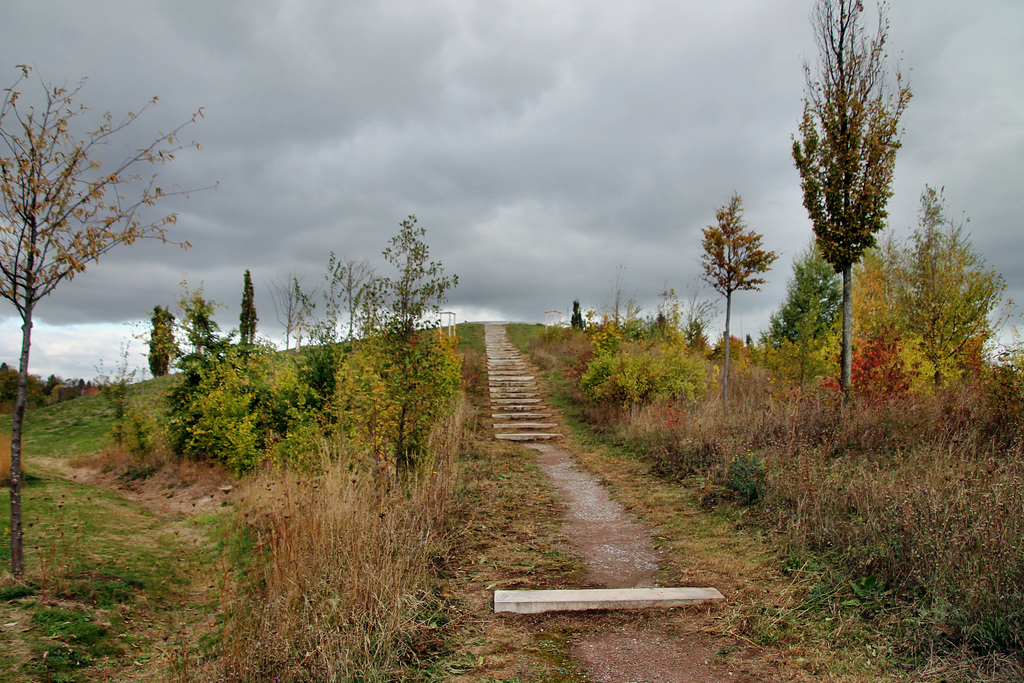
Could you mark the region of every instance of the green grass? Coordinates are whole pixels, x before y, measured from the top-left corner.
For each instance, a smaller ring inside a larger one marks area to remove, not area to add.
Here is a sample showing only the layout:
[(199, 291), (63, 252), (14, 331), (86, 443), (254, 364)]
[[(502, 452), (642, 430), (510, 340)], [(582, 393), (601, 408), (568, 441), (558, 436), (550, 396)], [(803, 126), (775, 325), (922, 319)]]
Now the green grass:
[[(36, 458), (72, 459), (93, 454), (111, 445), (109, 434), (113, 421), (112, 407), (101, 393), (30, 411), (26, 417), (24, 444), (28, 476), (24, 479), (23, 508), (26, 579), (22, 583), (0, 573), (0, 623), (18, 625), (0, 630), (0, 681), (83, 681), (123, 678), (124, 670), (163, 660), (156, 647), (168, 647), (154, 637), (159, 634), (181, 640), (175, 633), (210, 609), (203, 597), (192, 592), (192, 581), (212, 575), (214, 553), (200, 524), (158, 516), (112, 491), (67, 478)], [(161, 394), (175, 378), (169, 377), (133, 385), (130, 401), (152, 414)], [(10, 565), (9, 528), (9, 491), (0, 490), (0, 568)], [(0, 429), (9, 428), (11, 416), (4, 417)]]
[(458, 351), (469, 349), (479, 352), (481, 354), (485, 354), (484, 329), (483, 324), (461, 324), (456, 327), (459, 340)]
[(506, 325), (508, 340), (521, 351), (524, 353), (528, 352), (529, 343), (543, 334), (545, 330), (544, 326), (540, 324), (529, 324), (518, 323)]
[[(198, 613), (204, 609), (190, 592), (190, 582), (197, 576), (210, 574), (213, 556), (207, 544), (197, 540), (201, 535), (187, 532), (190, 526), (160, 518), (108, 491), (44, 473), (24, 489), (25, 549), (28, 583), (14, 583), (10, 578), (0, 584), (0, 622), (32, 626), (0, 633), (0, 648), (21, 654), (0, 667), (13, 673), (7, 680), (50, 680), (85, 681), (107, 676), (106, 672), (132, 664), (122, 656), (128, 647), (135, 661), (156, 655), (152, 634), (138, 628), (143, 625), (183, 623), (186, 610)], [(8, 493), (0, 494), (1, 524), (8, 526)], [(10, 549), (6, 543), (0, 549), (0, 565), (10, 565)]]
[[(26, 469), (31, 470), (31, 456), (62, 458), (73, 458), (91, 454), (111, 445), (110, 433), (114, 419), (113, 409), (101, 391), (95, 394), (27, 411), (22, 440)], [(132, 385), (129, 400), (130, 404), (140, 406), (150, 414), (159, 409), (159, 397), (177, 380), (174, 375)], [(7, 415), (0, 417), (0, 430), (10, 434), (12, 417)]]
[[(136, 593), (144, 591), (149, 599), (170, 599), (174, 587), (182, 582), (181, 543), (174, 534), (165, 533), (166, 521), (127, 501), (108, 490), (73, 482), (52, 474), (43, 473), (23, 488), (23, 511), (25, 522), (25, 557), (28, 571), (46, 584), (48, 590), (58, 596), (104, 607), (132, 601)], [(0, 493), (0, 505), (4, 510), (0, 518), (6, 527), (9, 522), (9, 492)], [(0, 549), (0, 564), (10, 564), (10, 547), (5, 543)], [(12, 585), (6, 590), (18, 592)]]

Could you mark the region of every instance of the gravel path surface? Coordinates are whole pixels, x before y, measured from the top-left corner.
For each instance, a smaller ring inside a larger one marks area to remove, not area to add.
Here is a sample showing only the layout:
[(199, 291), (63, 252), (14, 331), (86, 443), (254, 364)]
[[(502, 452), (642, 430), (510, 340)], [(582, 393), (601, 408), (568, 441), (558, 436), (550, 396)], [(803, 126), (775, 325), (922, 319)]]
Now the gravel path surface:
[(585, 559), (587, 587), (604, 588), (626, 588), (655, 587), (654, 578), (657, 571), (658, 554), (650, 549), (651, 541), (644, 527), (628, 519), (621, 505), (611, 499), (606, 489), (600, 485), (593, 475), (580, 469), (567, 451), (547, 443), (531, 443), (525, 445), (539, 452), (538, 463), (551, 480), (567, 505), (566, 522), (563, 531), (571, 541), (577, 553)]
[[(538, 464), (549, 477), (567, 505), (564, 533), (577, 553), (585, 562), (587, 586), (563, 586), (567, 588), (597, 587), (602, 588), (653, 587), (659, 556), (651, 547), (651, 538), (644, 527), (628, 518), (622, 506), (614, 500), (594, 476), (577, 465), (571, 453), (552, 442), (525, 442), (524, 446), (538, 451)], [(711, 683), (721, 681), (749, 681), (754, 680), (713, 661), (720, 646), (704, 635), (673, 636), (627, 625), (605, 630), (591, 630), (572, 647), (572, 655), (587, 669), (587, 679), (600, 683)], [(500, 348), (503, 362), (511, 362), (504, 326), (488, 325), (485, 334), (488, 350)], [(545, 404), (543, 411), (557, 412)]]

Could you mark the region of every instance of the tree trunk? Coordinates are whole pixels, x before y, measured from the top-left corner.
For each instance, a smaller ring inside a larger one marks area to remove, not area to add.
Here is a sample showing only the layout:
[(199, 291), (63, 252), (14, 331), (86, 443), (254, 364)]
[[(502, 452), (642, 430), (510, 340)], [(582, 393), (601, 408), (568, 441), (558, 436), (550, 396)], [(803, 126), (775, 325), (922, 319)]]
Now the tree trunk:
[(853, 296), (852, 289), (852, 265), (847, 265), (843, 271), (843, 295), (842, 300), (843, 316), (841, 362), (841, 387), (845, 398), (849, 400), (851, 388), (852, 362), (853, 316), (852, 300)]
[(29, 359), (32, 323), (32, 309), (29, 305), (25, 310), (22, 329), (23, 333), (18, 379), (18, 385), (12, 421), (11, 452), (10, 519), (11, 547), (11, 573), (16, 578), (24, 578), (25, 572), (23, 549), (23, 536), (21, 486), (22, 480), (21, 473), (22, 437), (24, 418), (27, 405), (27, 394)]
[(730, 358), (730, 328), (731, 306), (731, 291), (726, 293), (727, 299), (726, 324), (724, 350), (725, 356), (723, 368), (723, 406), (728, 407), (728, 382)]

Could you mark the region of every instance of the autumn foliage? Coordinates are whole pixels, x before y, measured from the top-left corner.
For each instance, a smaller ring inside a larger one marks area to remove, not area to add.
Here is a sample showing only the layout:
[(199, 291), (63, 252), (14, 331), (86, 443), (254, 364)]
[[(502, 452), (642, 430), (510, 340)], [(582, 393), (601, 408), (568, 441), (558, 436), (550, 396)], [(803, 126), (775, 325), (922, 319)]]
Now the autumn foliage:
[(884, 333), (867, 338), (855, 346), (852, 371), (853, 385), (858, 396), (869, 401), (888, 400), (906, 396), (910, 389), (910, 379), (899, 350), (900, 339), (894, 330), (889, 330), (888, 334)]

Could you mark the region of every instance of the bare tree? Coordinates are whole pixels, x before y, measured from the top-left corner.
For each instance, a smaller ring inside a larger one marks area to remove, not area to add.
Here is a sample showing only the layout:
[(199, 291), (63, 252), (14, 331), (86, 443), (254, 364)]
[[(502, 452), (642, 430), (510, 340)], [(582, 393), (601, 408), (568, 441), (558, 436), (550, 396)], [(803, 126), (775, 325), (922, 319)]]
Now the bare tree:
[(359, 307), (359, 298), (364, 286), (372, 280), (374, 271), (368, 259), (359, 259), (351, 257), (339, 257), (332, 251), (324, 270), (321, 293), (324, 306), (324, 318), (318, 322), (316, 334), (326, 342), (338, 341), (341, 337), (340, 330), (343, 324), (343, 317), (347, 315), (348, 331), (344, 339), (351, 339), (354, 335), (357, 307)]
[(283, 281), (273, 277), (265, 283), (269, 290), (277, 321), (285, 328), (285, 334), (286, 350), (290, 348), (290, 341), (293, 332), (297, 332), (301, 310), (303, 305), (301, 293), (301, 282), (292, 272), (285, 274)]
[(96, 128), (75, 135), (76, 120), (88, 110), (74, 102), (86, 81), (71, 88), (43, 83), (37, 106), (22, 102), (21, 86), (29, 79), (30, 68), (21, 66), (22, 76), (4, 92), (0, 106), (0, 295), (15, 306), (23, 322), (18, 384), (12, 426), (11, 461), (11, 564), (13, 576), (24, 577), (23, 536), (21, 500), (21, 441), (27, 398), (31, 333), (36, 305), (63, 282), (69, 281), (116, 246), (147, 238), (168, 242), (167, 228), (177, 220), (174, 213), (152, 219), (144, 214), (163, 197), (185, 193), (156, 186), (156, 175), (145, 177), (137, 169), (148, 164), (161, 164), (174, 158), (176, 151), (200, 145), (179, 142), (180, 131), (201, 117), (201, 109), (188, 121), (169, 133), (162, 133), (103, 170), (100, 151), (156, 103), (155, 97), (138, 113), (130, 113), (117, 121), (108, 112)]
[(707, 331), (717, 311), (717, 307), (714, 301), (702, 297), (702, 286), (688, 288), (689, 295), (684, 304), (680, 324), (681, 324), (684, 340), (689, 348), (695, 350), (706, 350), (708, 343)]
[(355, 331), (355, 324), (357, 309), (359, 305), (359, 296), (364, 286), (370, 282), (374, 275), (374, 270), (369, 260), (365, 258), (359, 259), (349, 257), (344, 259), (344, 271), (341, 286), (347, 310), (349, 327), (347, 337), (348, 341), (352, 339)]
[(602, 305), (602, 314), (614, 321), (617, 326), (621, 327), (639, 316), (640, 308), (636, 300), (636, 291), (628, 291), (629, 285), (624, 266), (620, 264), (616, 269), (616, 274), (608, 298)]

